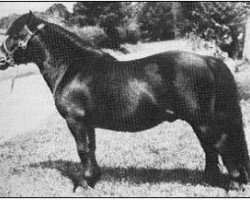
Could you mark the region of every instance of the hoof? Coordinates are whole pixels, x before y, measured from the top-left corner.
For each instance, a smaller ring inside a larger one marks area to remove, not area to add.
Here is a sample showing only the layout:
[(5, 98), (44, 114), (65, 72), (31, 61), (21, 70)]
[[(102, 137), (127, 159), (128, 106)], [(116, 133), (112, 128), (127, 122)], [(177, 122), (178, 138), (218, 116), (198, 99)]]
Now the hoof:
[(240, 184), (240, 183), (236, 181), (230, 180), (228, 186), (226, 190), (228, 191), (231, 190), (239, 191), (244, 192), (246, 188), (245, 189), (246, 185), (244, 184)]
[(228, 186), (228, 190), (235, 190), (239, 191), (240, 189), (240, 191), (244, 190), (246, 185), (247, 185), (248, 181), (248, 175), (244, 169), (239, 169), (241, 170), (236, 170), (230, 171), (229, 176)]
[(83, 179), (78, 182), (74, 184), (73, 192), (75, 193), (77, 188), (80, 187), (86, 190), (90, 188), (90, 187), (87, 182), (87, 180)]
[(100, 179), (83, 179), (74, 184), (73, 192), (75, 193), (77, 188), (80, 187), (84, 189), (84, 190), (93, 189), (95, 185), (98, 181)]
[(101, 175), (101, 171), (99, 167), (97, 166), (90, 168), (84, 171), (84, 175), (83, 175), (85, 180), (87, 181), (88, 186), (91, 186), (89, 187), (94, 188), (95, 184), (100, 180)]
[(203, 181), (207, 184), (211, 185), (212, 186), (218, 186), (220, 185), (222, 176), (219, 170), (219, 168), (215, 167), (217, 168), (206, 169), (203, 177)]
[(95, 167), (84, 171), (83, 175), (81, 172), (81, 179), (76, 180), (74, 184), (73, 192), (75, 192), (78, 187), (80, 187), (84, 189), (89, 189), (94, 188), (95, 184), (100, 180), (101, 174), (101, 169), (100, 171), (99, 167)]
[(247, 184), (248, 183), (247, 178), (246, 176), (238, 174), (235, 175), (235, 173), (232, 173), (228, 182), (228, 185), (227, 190), (231, 190), (244, 191)]
[(100, 180), (101, 176), (101, 172), (99, 168), (99, 167), (94, 170), (93, 171), (91, 174), (91, 176), (86, 176), (86, 173), (85, 176), (84, 176), (87, 181), (87, 184), (92, 188), (94, 188), (95, 184)]

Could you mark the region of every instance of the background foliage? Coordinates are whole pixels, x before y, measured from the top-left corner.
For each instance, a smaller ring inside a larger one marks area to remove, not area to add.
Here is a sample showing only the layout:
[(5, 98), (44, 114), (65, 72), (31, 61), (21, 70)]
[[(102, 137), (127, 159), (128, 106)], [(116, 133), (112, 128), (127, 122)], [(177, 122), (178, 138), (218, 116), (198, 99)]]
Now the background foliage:
[(147, 2), (142, 8), (139, 14), (138, 15), (138, 22), (140, 26), (140, 29), (142, 33), (142, 37), (147, 40), (152, 41), (162, 40), (173, 39), (175, 38), (174, 30), (174, 25), (176, 25), (174, 19), (174, 15), (173, 4), (176, 4), (176, 2)]
[[(139, 41), (159, 41), (179, 38), (191, 35), (195, 35), (208, 41), (214, 42), (224, 51), (228, 53), (229, 57), (236, 58), (241, 58), (242, 54), (245, 22), (249, 14), (250, 6), (250, 2), (77, 2), (73, 8), (73, 13), (69, 12), (66, 7), (61, 4), (55, 4), (43, 13), (35, 13), (40, 17), (47, 20), (58, 23), (70, 29), (79, 29), (78, 33), (86, 40), (90, 39), (96, 46), (117, 49), (122, 43), (136, 43)], [(10, 16), (0, 19), (0, 28), (7, 29), (12, 22), (19, 16), (15, 14)], [(98, 37), (96, 43), (94, 37)]]
[(249, 14), (249, 10), (250, 6), (249, 2), (195, 2), (191, 4), (183, 2), (183, 6), (185, 9), (185, 13), (186, 17), (190, 22), (188, 26), (189, 30), (203, 38), (207, 40), (214, 40), (220, 48), (228, 53), (229, 57), (236, 58), (242, 56), (242, 35), (244, 32), (244, 27), (245, 21)]

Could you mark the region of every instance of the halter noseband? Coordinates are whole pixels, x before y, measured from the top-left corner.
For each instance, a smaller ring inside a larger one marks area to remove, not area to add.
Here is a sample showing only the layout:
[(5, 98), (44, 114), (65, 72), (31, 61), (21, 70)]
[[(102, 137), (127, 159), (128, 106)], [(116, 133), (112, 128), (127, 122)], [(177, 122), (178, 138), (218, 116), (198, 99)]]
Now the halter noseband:
[(8, 50), (6, 43), (7, 39), (3, 42), (3, 49), (7, 55), (7, 57), (5, 58), (0, 59), (0, 66), (8, 63), (10, 66), (14, 66), (15, 64), (15, 60), (14, 62), (13, 56), (14, 52), (19, 48), (26, 49), (29, 41), (37, 32), (45, 27), (45, 24), (43, 23), (39, 25), (38, 25), (36, 30), (37, 31), (33, 32), (29, 29), (27, 25), (24, 26), (25, 31), (26, 29), (27, 34), (23, 40), (19, 41), (17, 47), (16, 47), (12, 50)]

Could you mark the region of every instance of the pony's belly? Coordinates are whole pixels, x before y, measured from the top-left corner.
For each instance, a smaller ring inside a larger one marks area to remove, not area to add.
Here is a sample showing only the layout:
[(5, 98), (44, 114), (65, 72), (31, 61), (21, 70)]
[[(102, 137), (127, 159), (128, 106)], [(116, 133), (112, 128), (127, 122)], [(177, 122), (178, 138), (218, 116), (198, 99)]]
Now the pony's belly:
[(164, 119), (148, 119), (148, 120), (137, 118), (123, 118), (125, 119), (111, 120), (108, 121), (108, 120), (97, 123), (95, 127), (98, 128), (108, 129), (110, 130), (117, 131), (121, 131), (136, 132), (146, 130), (158, 125), (164, 121)]
[(128, 116), (124, 117), (123, 117), (121, 113), (117, 112), (112, 112), (115, 114), (111, 115), (99, 115), (98, 119), (95, 119), (95, 127), (98, 128), (102, 128), (117, 131), (123, 131), (134, 132), (146, 130), (158, 125), (159, 124), (165, 121), (174, 122), (177, 118), (174, 113), (170, 113), (167, 111), (162, 109), (162, 110), (157, 109), (145, 108), (145, 110), (143, 111), (139, 111)]

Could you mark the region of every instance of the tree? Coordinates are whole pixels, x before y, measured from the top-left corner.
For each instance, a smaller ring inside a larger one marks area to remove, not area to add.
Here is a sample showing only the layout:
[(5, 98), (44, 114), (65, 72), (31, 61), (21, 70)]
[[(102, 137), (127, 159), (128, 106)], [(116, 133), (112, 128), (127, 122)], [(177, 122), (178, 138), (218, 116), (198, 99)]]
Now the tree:
[(147, 39), (151, 41), (162, 40), (173, 39), (178, 35), (180, 31), (177, 29), (180, 27), (178, 23), (182, 21), (180, 20), (181, 16), (181, 11), (182, 13), (180, 2), (147, 2), (143, 7), (138, 17), (140, 28), (142, 32), (144, 39)]
[(71, 14), (70, 13), (68, 10), (63, 4), (59, 3), (56, 3), (54, 4), (45, 11), (45, 15), (52, 16), (57, 16), (65, 20), (69, 19)]
[(104, 29), (108, 36), (110, 41), (110, 48), (117, 48), (119, 47), (122, 40), (119, 35), (118, 28), (124, 26), (124, 20), (126, 13), (126, 7), (132, 3), (126, 2), (101, 2), (97, 1), (99, 2), (78, 2), (74, 5), (73, 10), (73, 16), (75, 23), (76, 21), (79, 26), (94, 26), (92, 25), (98, 26)]
[(181, 36), (182, 34), (181, 26), (182, 24), (183, 18), (181, 2), (172, 2), (172, 6), (173, 22), (173, 29), (175, 38), (177, 38)]
[(182, 5), (185, 11), (185, 16), (189, 19), (190, 23), (190, 30), (195, 33), (208, 40), (214, 40), (220, 48), (228, 53), (229, 57), (235, 58), (238, 57), (238, 58), (242, 56), (242, 38), (239, 36), (243, 33), (243, 29), (246, 17), (249, 13), (249, 9), (250, 7), (248, 2), (191, 2), (193, 3), (188, 2), (184, 3), (183, 1)]
[(246, 23), (245, 27), (244, 42), (243, 57), (244, 60), (248, 62), (250, 62), (250, 16), (249, 16)]
[(90, 26), (97, 25), (104, 27), (113, 25), (114, 26), (116, 26), (121, 23), (121, 22), (124, 17), (123, 12), (123, 8), (122, 10), (124, 3), (122, 2), (114, 2), (102, 1), (100, 2), (78, 2), (74, 5), (73, 10), (73, 15), (76, 17), (80, 17), (85, 19), (84, 24), (80, 24), (81, 26), (90, 25)]

